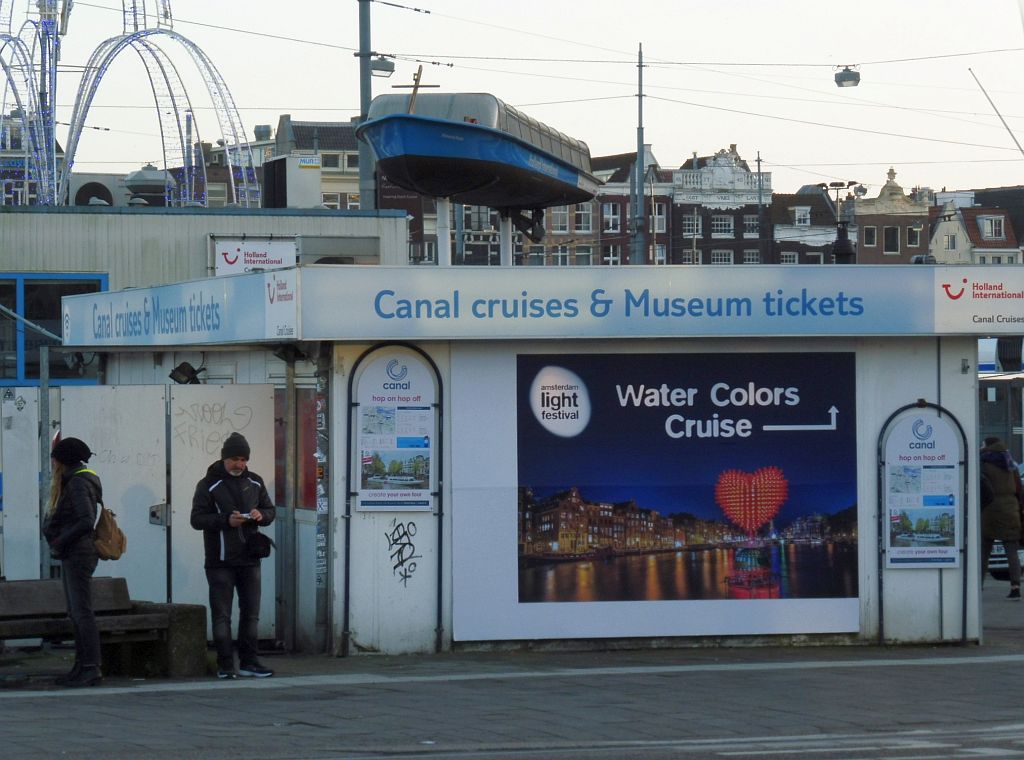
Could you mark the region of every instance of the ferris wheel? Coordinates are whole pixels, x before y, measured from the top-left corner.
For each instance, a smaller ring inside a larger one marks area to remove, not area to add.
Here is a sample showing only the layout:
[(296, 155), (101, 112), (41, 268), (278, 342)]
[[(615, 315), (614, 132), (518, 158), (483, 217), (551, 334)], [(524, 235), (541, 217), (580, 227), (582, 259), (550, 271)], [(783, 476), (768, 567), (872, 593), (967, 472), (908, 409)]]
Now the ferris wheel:
[(159, 123), (165, 183), (164, 201), (167, 206), (207, 205), (205, 163), (196, 146), (202, 144), (190, 97), (175, 64), (164, 48), (168, 45), (185, 51), (201, 76), (216, 114), (228, 168), (230, 195), (239, 206), (260, 207), (261, 196), (252, 153), (232, 95), (216, 66), (199, 46), (173, 29), (173, 15), (170, 0), (122, 0), (122, 33), (102, 41), (91, 53), (75, 97), (62, 164), (58, 166), (55, 127), (55, 102), (60, 41), (67, 31), (74, 0), (35, 0), (18, 30), (13, 27), (15, 0), (0, 0), (0, 66), (4, 74), (3, 100), (0, 104), (0, 148), (20, 147), (24, 153), (21, 163), (0, 166), (0, 184), (14, 182), (3, 174), (18, 175), (27, 190), (22, 201), (37, 205), (64, 205), (68, 200), (69, 182), (89, 110), (109, 68), (122, 53), (129, 50), (138, 55), (144, 66)]

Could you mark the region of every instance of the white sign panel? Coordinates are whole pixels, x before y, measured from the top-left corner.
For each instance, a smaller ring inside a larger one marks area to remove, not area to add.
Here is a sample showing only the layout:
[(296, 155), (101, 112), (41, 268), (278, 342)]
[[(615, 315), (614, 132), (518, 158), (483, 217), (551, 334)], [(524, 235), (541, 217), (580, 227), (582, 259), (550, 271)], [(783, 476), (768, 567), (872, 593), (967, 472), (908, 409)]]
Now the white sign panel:
[(296, 270), (292, 269), (253, 275), (207, 279), (159, 287), (87, 294), (63, 298), (62, 337), (65, 345), (87, 346), (153, 346), (203, 343), (219, 344), (268, 340), (295, 339), (298, 335), (297, 311), (298, 307)]
[(1024, 333), (1024, 278), (1021, 267), (984, 266), (971, 268), (953, 267), (936, 270), (935, 330), (940, 333), (953, 332), (961, 333), (973, 331), (980, 334)]
[(424, 359), (410, 350), (395, 347), (381, 349), (360, 374), (356, 396), (358, 400), (358, 422), (355, 455), (359, 457), (355, 471), (360, 472), (356, 509), (365, 511), (374, 510), (424, 511), (432, 508), (436, 466), (434, 459), (436, 436), (435, 386), (432, 372)]
[(887, 521), (885, 533), (887, 568), (937, 568), (958, 566), (961, 546), (962, 474), (959, 438), (952, 423), (930, 411), (922, 410), (895, 423), (886, 439), (884, 463), (884, 496)]
[(641, 267), (490, 268), (360, 267), (301, 269), (303, 339), (501, 338), (870, 335), (994, 334), (1022, 332), (1024, 316), (1018, 314), (1024, 293), (1024, 267), (837, 266)]
[(218, 276), (292, 267), (297, 265), (297, 243), (294, 237), (278, 239), (264, 239), (244, 237), (218, 237), (213, 240), (215, 264), (215, 274)]
[(342, 271), (323, 267), (302, 269), (303, 285), (302, 319), (306, 339), (325, 339), (342, 334), (356, 338), (492, 338), (607, 337), (920, 334), (932, 332), (932, 272), (888, 266), (882, 277), (878, 267), (709, 267), (627, 267), (503, 268), (347, 267)]

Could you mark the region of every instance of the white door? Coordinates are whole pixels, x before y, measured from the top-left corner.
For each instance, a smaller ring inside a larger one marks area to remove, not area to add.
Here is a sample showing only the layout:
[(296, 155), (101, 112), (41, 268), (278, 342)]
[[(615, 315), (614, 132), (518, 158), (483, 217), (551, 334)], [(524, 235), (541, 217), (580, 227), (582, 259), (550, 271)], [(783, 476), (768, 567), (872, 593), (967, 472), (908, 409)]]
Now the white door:
[(40, 475), (41, 453), (39, 438), (38, 388), (4, 388), (0, 397), (0, 499), (0, 575), (10, 580), (39, 579), (41, 571), (42, 545), (40, 530)]
[[(250, 469), (262, 476), (272, 496), (274, 491), (275, 448), (274, 429), (274, 388), (269, 385), (180, 385), (171, 387), (170, 426), (171, 476), (171, 541), (173, 549), (172, 589), (174, 602), (208, 605), (208, 587), (205, 576), (202, 534), (190, 526), (191, 505), (196, 485), (204, 476), (210, 465), (219, 460), (222, 441), (234, 431), (246, 436), (251, 448)], [(262, 562), (262, 593), (259, 635), (261, 639), (276, 639), (275, 610), (275, 563), (272, 557)], [(272, 524), (265, 532), (274, 539), (277, 527)], [(237, 599), (232, 623), (237, 625)]]
[(168, 533), (166, 521), (166, 484), (167, 480), (165, 386), (66, 386), (61, 388), (60, 427), (62, 437), (82, 438), (94, 453), (88, 464), (101, 478), (104, 503), (116, 514), (118, 522), (128, 539), (127, 551), (119, 560), (100, 563), (95, 574), (126, 577), (132, 599), (162, 602), (168, 600)]

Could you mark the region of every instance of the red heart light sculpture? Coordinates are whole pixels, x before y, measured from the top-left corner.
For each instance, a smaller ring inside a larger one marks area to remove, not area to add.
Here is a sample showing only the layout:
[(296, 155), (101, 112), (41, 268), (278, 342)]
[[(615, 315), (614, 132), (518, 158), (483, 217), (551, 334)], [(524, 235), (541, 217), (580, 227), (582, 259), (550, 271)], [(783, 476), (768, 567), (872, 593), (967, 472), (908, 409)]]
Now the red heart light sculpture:
[(728, 470), (720, 474), (715, 489), (715, 499), (727, 517), (749, 535), (753, 537), (757, 530), (774, 517), (788, 497), (788, 484), (782, 469), (772, 466), (759, 469), (752, 473), (735, 470)]

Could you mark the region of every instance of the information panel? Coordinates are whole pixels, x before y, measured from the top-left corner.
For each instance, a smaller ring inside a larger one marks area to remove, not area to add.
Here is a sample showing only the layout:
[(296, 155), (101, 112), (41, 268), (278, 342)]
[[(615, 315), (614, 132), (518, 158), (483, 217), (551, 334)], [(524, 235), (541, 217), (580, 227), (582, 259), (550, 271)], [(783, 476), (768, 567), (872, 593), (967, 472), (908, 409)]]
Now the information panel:
[(884, 497), (889, 529), (884, 531), (886, 544), (886, 566), (892, 568), (959, 567), (961, 541), (962, 473), (959, 439), (954, 425), (947, 419), (925, 409), (895, 423), (886, 440), (884, 463)]
[(356, 510), (428, 511), (432, 508), (435, 477), (434, 457), (436, 434), (436, 394), (432, 371), (423, 358), (409, 349), (390, 347), (379, 350), (360, 374), (357, 391), (357, 446), (359, 480)]

